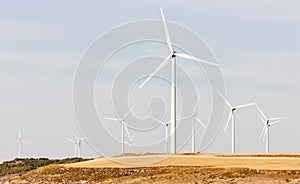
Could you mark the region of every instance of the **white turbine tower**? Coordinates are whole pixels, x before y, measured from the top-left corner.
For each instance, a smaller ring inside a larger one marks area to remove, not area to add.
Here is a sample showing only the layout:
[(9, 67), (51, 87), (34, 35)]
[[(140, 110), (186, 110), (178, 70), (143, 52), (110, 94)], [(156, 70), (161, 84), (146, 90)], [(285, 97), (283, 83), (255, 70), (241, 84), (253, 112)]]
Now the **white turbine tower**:
[(165, 32), (166, 40), (170, 53), (165, 59), (150, 75), (139, 87), (140, 88), (144, 86), (151, 78), (169, 63), (171, 62), (172, 66), (172, 74), (171, 95), (171, 119), (170, 117), (171, 123), (171, 153), (176, 153), (176, 57), (192, 60), (212, 65), (219, 66), (218, 64), (202, 59), (183, 53), (178, 53), (174, 50), (168, 30), (162, 8), (160, 8), (163, 23)]
[(191, 128), (192, 132), (191, 131), (192, 139), (192, 152), (195, 153), (195, 122), (198, 122), (203, 128), (207, 129), (207, 126), (196, 116), (197, 110), (199, 114), (199, 104), (200, 96), (198, 95), (196, 103), (194, 107), (193, 112), (190, 116), (188, 116), (186, 117), (192, 118), (192, 130)]
[(231, 152), (234, 153), (235, 153), (235, 119), (234, 112), (238, 109), (246, 107), (253, 105), (254, 105), (256, 104), (252, 103), (242, 105), (232, 106), (224, 96), (219, 92), (220, 96), (221, 95), (225, 102), (230, 108), (231, 109), (229, 114), (225, 129), (224, 131), (226, 131), (228, 127), (230, 120), (232, 120), (232, 125), (231, 123), (232, 129), (232, 148)]
[(266, 142), (266, 153), (269, 153), (269, 127), (274, 124), (276, 124), (280, 122), (280, 120), (287, 118), (288, 117), (271, 118), (267, 118), (266, 116), (258, 106), (256, 105), (257, 108), (260, 114), (259, 113), (259, 118), (260, 118), (264, 126), (264, 127), (260, 135), (261, 139), (263, 136), (263, 140), (267, 141)]
[(18, 139), (11, 145), (13, 146), (18, 143), (18, 158), (21, 158), (21, 145), (22, 143), (29, 144), (29, 143), (21, 138), (21, 132), (19, 128), (18, 137)]
[[(122, 148), (122, 155), (124, 152), (124, 146), (125, 142), (124, 139), (124, 129), (127, 133), (127, 135), (129, 139), (134, 139), (132, 138), (131, 138), (126, 124), (125, 121), (127, 117), (133, 109), (134, 108), (134, 104), (129, 110), (124, 116), (124, 117), (120, 119), (121, 118), (112, 118), (106, 117), (105, 119), (113, 121), (117, 121), (121, 123), (122, 127), (121, 132), (121, 139), (122, 145), (121, 150)], [(126, 142), (129, 143), (129, 142), (130, 141)]]
[(73, 137), (74, 135), (75, 140), (69, 139), (71, 138), (66, 137), (66, 139), (73, 143), (74, 143), (75, 153), (75, 157), (80, 158), (81, 156), (81, 148), (80, 150), (81, 145), (81, 141), (88, 139), (86, 137), (82, 137), (80, 138), (75, 135), (72, 133)]

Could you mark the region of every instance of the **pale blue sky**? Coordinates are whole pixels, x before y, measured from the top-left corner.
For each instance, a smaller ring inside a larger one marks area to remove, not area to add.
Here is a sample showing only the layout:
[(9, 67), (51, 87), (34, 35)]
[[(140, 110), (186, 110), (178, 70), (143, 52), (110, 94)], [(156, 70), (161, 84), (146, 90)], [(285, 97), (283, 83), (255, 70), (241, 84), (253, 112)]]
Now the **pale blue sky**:
[[(72, 101), (72, 86), (73, 76), (80, 58), (90, 43), (100, 35), (121, 24), (133, 21), (147, 19), (160, 19), (159, 7), (163, 6), (167, 21), (179, 23), (202, 37), (208, 44), (217, 58), (222, 68), (226, 84), (228, 98), (234, 103), (255, 102), (270, 116), (288, 116), (287, 120), (271, 128), (271, 151), (278, 152), (300, 152), (298, 142), (300, 138), (299, 130), (300, 88), (298, 83), (300, 76), (298, 69), (300, 65), (300, 23), (299, 2), (295, 0), (279, 1), (281, 0), (245, 1), (232, 0), (226, 1), (158, 1), (129, 1), (125, 2), (109, 1), (81, 1), (0, 1), (0, 130), (0, 161), (14, 158), (17, 154), (17, 147), (10, 147), (17, 137), (18, 128), (21, 128), (24, 139), (32, 144), (24, 146), (23, 155), (27, 157), (47, 157), (56, 158), (73, 156), (73, 146), (65, 140), (66, 136), (71, 136), (71, 132), (78, 133), (74, 120)], [(243, 125), (237, 125), (238, 133), (237, 152), (264, 152), (264, 143), (246, 130), (256, 130), (260, 133), (261, 126), (256, 117), (252, 119), (256, 114), (255, 109), (250, 108), (239, 115), (240, 121), (245, 121)], [(216, 141), (207, 151), (212, 152), (230, 152), (230, 133), (222, 131)], [(84, 143), (82, 149), (83, 156), (89, 157), (98, 156)], [(114, 154), (119, 152), (118, 146), (110, 153)]]

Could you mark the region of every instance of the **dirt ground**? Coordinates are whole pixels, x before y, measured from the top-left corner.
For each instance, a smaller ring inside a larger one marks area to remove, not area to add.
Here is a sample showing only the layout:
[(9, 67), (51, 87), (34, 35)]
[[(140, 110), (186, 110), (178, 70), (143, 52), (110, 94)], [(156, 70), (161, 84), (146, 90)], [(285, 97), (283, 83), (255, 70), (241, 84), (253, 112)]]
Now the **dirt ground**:
[(258, 154), (254, 155), (244, 154), (237, 155), (221, 154), (191, 154), (169, 155), (132, 155), (113, 157), (113, 160), (104, 158), (79, 163), (62, 165), (53, 165), (44, 167), (20, 176), (15, 176), (2, 183), (46, 183), (111, 183), (300, 183), (300, 154), (274, 154), (270, 155)]
[(140, 167), (152, 167), (175, 166), (197, 166), (208, 167), (233, 168), (246, 168), (264, 170), (300, 170), (300, 154), (257, 154), (253, 155), (249, 154), (187, 154), (165, 155), (149, 155), (131, 155), (97, 159), (85, 162), (81, 162), (77, 163), (64, 165), (66, 167), (92, 168), (115, 167), (119, 168)]

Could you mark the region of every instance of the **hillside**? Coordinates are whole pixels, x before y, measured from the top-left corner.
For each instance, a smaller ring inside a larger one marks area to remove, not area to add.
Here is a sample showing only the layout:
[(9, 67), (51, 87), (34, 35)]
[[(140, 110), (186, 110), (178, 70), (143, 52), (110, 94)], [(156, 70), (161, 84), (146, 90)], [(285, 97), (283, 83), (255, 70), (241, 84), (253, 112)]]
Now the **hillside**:
[(79, 162), (88, 160), (87, 159), (79, 158), (73, 158), (59, 159), (55, 159), (51, 160), (47, 158), (17, 158), (11, 161), (4, 161), (4, 162), (0, 164), (0, 177), (4, 176), (8, 174), (20, 174), (36, 169), (40, 167), (46, 166), (52, 164), (63, 164)]
[[(80, 184), (85, 183), (149, 183), (300, 183), (300, 161), (299, 154), (259, 154), (255, 155), (245, 154), (234, 155), (228, 154), (188, 154), (166, 155), (149, 154), (147, 155), (131, 155), (97, 159), (73, 164), (57, 164), (39, 168), (22, 175), (13, 177), (2, 181), (5, 183), (11, 183), (16, 184), (20, 183), (27, 184), (36, 184), (41, 183), (45, 184), (60, 183), (76, 183)], [(160, 157), (164, 158), (157, 162), (148, 163)], [(131, 165), (125, 164), (123, 162), (131, 163)]]

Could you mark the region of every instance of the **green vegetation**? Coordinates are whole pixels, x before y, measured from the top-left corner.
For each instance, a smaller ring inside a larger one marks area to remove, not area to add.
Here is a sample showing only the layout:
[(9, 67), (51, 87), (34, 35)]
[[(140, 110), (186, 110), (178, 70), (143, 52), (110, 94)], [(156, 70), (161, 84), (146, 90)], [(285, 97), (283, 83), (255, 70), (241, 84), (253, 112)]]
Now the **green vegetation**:
[(62, 164), (79, 162), (89, 160), (87, 159), (79, 158), (75, 158), (57, 159), (51, 160), (47, 158), (17, 158), (11, 161), (6, 161), (1, 164), (0, 165), (0, 177), (9, 174), (14, 174), (27, 172), (35, 169), (41, 167), (46, 166), (52, 164)]

